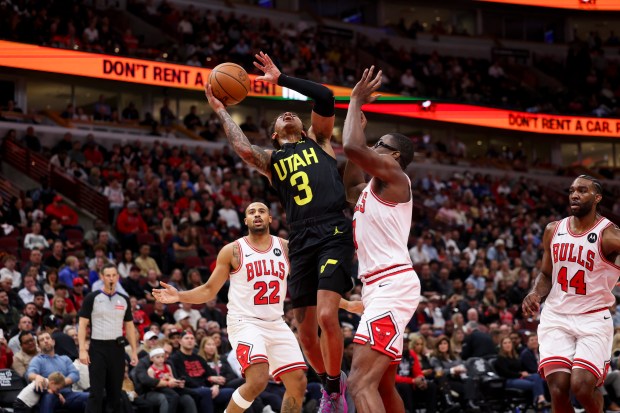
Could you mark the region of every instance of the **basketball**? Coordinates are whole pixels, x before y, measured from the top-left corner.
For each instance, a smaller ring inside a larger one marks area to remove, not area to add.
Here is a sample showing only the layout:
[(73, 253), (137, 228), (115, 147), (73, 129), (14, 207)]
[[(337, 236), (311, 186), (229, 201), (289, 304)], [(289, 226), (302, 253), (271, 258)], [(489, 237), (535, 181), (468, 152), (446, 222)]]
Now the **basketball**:
[(227, 106), (238, 104), (246, 97), (250, 89), (250, 80), (246, 71), (239, 65), (232, 63), (223, 63), (213, 68), (208, 80), (212, 88), (212, 91), (215, 97)]

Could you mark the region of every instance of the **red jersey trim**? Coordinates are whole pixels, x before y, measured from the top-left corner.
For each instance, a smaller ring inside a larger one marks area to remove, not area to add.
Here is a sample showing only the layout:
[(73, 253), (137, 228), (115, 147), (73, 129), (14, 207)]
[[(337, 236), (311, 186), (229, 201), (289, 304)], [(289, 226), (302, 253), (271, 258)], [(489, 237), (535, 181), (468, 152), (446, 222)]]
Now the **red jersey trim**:
[(598, 251), (604, 263), (605, 263), (611, 266), (615, 269), (620, 270), (620, 266), (617, 265), (606, 258), (602, 251), (601, 244), (602, 244), (603, 232), (608, 228), (611, 226), (615, 226), (616, 225), (612, 222), (611, 222), (603, 228), (600, 232), (600, 235), (598, 239)]
[(243, 252), (241, 243), (237, 240), (235, 242), (239, 247), (239, 253), (240, 251), (239, 258), (239, 263), (238, 267), (229, 273), (231, 275), (236, 273), (240, 271), (242, 267), (243, 261)]
[(308, 370), (307, 365), (303, 362), (295, 362), (297, 363), (292, 363), (282, 366), (279, 368), (273, 371), (272, 374), (276, 380), (276, 381), (280, 381), (279, 378), (281, 375), (296, 370)]
[(405, 269), (387, 274), (380, 277), (375, 278), (371, 281), (367, 281), (363, 280), (363, 281), (366, 285), (370, 285), (385, 278), (400, 274), (400, 273), (409, 272), (409, 271), (414, 272), (414, 268), (407, 268)]
[(580, 234), (575, 234), (571, 231), (570, 227), (570, 223), (572, 220), (572, 216), (568, 217), (566, 225), (568, 233), (572, 236), (578, 238), (588, 234), (590, 232), (597, 226), (598, 226), (600, 222), (605, 218), (601, 216), (600, 216), (598, 220), (588, 229), (582, 233)]
[(592, 310), (582, 313), (582, 315), (585, 315), (599, 312), (603, 311), (608, 310), (608, 307), (605, 307), (601, 308)]
[(411, 264), (407, 264), (403, 263), (404, 264), (398, 264), (390, 266), (386, 268), (381, 269), (369, 274), (363, 276), (363, 278), (367, 278), (386, 272), (390, 271), (398, 267), (404, 266), (408, 266)]
[(579, 358), (575, 358), (574, 363), (573, 361), (573, 366), (580, 365), (578, 366), (584, 367), (595, 374), (595, 376), (599, 378), (603, 376), (602, 375), (597, 367), (591, 362), (587, 360)]
[(370, 181), (368, 185), (369, 186), (369, 190), (375, 199), (382, 204), (390, 207), (394, 207), (398, 205), (398, 203), (393, 202), (385, 200), (384, 200), (377, 195), (372, 189), (372, 186)]
[(266, 253), (270, 251), (272, 249), (273, 245), (273, 236), (270, 237), (270, 243), (269, 247), (265, 250), (260, 250), (255, 247), (251, 244), (246, 236), (244, 239), (245, 243), (253, 250), (256, 252), (261, 253)]

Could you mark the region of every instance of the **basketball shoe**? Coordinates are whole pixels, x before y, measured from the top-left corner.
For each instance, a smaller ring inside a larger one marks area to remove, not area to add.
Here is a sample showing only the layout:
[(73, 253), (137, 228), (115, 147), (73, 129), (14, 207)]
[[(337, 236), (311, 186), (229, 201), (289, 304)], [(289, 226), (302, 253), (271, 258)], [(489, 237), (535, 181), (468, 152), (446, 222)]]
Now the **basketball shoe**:
[(341, 371), (340, 378), (340, 392), (336, 393), (328, 394), (325, 389), (321, 389), (322, 395), (319, 406), (318, 413), (348, 413), (348, 408), (346, 400), (346, 383), (347, 377), (345, 373)]

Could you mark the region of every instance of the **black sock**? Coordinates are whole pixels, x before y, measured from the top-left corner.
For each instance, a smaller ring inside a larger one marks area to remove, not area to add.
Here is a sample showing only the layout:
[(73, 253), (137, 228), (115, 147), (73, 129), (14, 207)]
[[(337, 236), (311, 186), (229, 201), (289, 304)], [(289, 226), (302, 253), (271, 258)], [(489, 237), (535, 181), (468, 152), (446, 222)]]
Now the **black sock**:
[(325, 389), (328, 394), (336, 393), (340, 393), (340, 375), (334, 376), (333, 377), (328, 375), (326, 381)]
[(317, 373), (318, 376), (323, 387), (324, 389), (326, 386), (327, 373), (326, 372), (324, 373)]

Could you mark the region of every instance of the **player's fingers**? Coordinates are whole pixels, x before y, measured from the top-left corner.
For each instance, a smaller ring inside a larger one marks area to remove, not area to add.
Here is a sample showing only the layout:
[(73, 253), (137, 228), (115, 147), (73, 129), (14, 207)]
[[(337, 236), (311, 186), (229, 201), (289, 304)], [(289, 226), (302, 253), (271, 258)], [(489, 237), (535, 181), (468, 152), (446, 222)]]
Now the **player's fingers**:
[(265, 67), (258, 62), (254, 61), (253, 63), (255, 67), (256, 67), (262, 71), (264, 72), (265, 71)]
[(360, 80), (360, 82), (365, 82), (366, 80), (367, 75), (368, 71), (368, 68), (364, 69), (362, 76)]
[(382, 94), (375, 94), (370, 97), (370, 102), (373, 102), (377, 100), (381, 95)]

